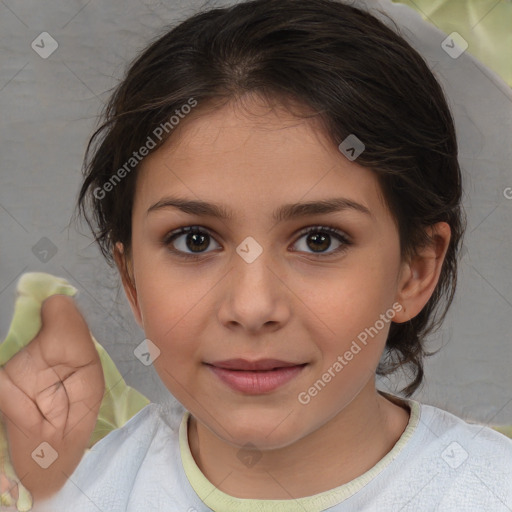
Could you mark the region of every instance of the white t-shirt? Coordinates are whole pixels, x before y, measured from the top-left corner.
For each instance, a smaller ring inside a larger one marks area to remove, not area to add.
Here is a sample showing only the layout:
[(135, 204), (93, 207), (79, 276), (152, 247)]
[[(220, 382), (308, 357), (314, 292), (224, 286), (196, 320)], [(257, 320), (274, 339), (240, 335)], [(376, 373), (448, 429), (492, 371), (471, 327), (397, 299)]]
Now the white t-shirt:
[(110, 433), (87, 452), (63, 488), (51, 499), (35, 504), (35, 512), (234, 512), (370, 512), (477, 511), (512, 512), (512, 440), (490, 428), (471, 424), (439, 408), (400, 398), (411, 409), (410, 420), (404, 432), (391, 451), (370, 470), (348, 483), (331, 490), (308, 497), (288, 500), (260, 500), (235, 498), (216, 489), (200, 471), (190, 452), (187, 433), (189, 411), (184, 412), (180, 422), (170, 416), (170, 410), (159, 404), (152, 403), (141, 410), (122, 427)]

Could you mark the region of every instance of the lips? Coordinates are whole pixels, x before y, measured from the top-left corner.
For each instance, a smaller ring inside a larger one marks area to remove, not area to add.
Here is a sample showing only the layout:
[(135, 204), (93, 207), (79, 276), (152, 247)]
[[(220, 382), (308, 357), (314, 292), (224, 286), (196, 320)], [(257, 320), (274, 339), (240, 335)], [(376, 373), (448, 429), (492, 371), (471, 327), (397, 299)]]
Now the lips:
[(237, 371), (268, 371), (280, 368), (285, 368), (295, 366), (301, 366), (306, 363), (299, 363), (291, 362), (275, 359), (262, 359), (254, 361), (250, 361), (238, 358), (239, 359), (233, 359), (208, 363), (215, 367)]
[(263, 359), (255, 361), (250, 361), (242, 359), (232, 359), (224, 361), (218, 361), (214, 363), (207, 363), (208, 367), (215, 376), (222, 382), (233, 390), (248, 395), (260, 395), (274, 392), (301, 374), (308, 363), (296, 363), (274, 359)]

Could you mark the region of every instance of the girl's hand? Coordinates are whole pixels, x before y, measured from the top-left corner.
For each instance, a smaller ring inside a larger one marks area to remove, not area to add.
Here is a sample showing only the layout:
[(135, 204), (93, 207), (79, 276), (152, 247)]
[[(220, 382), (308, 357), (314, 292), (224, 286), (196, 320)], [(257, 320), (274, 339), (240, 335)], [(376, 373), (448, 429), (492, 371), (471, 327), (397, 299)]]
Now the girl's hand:
[(0, 368), (0, 406), (1, 418), (7, 430), (11, 462), (21, 483), (29, 490), (35, 500), (50, 497), (60, 489), (78, 465), (87, 447), (97, 419), (105, 388), (102, 366), (87, 325), (71, 297), (63, 295), (53, 295), (45, 299), (41, 307), (42, 327), (34, 339)]

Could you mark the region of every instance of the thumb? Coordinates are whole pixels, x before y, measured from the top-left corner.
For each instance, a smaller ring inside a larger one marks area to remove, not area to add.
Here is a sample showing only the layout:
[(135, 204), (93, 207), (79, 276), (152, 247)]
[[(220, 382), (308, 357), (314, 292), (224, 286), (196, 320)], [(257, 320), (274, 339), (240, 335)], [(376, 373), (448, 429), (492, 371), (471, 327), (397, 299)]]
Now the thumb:
[(65, 365), (76, 368), (97, 360), (98, 356), (87, 324), (72, 298), (64, 295), (53, 295), (44, 301), (41, 308), (42, 327), (37, 337), (41, 339), (41, 349), (46, 363), (51, 367)]

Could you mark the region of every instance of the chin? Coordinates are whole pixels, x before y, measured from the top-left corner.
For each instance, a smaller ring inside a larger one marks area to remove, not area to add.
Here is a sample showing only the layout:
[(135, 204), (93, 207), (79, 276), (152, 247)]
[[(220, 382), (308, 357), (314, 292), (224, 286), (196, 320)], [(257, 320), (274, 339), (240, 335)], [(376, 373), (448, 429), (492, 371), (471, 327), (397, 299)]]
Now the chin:
[(249, 414), (247, 419), (229, 415), (229, 422), (226, 426), (225, 430), (221, 429), (222, 437), (231, 444), (236, 446), (242, 449), (248, 445), (252, 445), (262, 450), (269, 450), (283, 448), (293, 443), (302, 437), (302, 428), (296, 424), (287, 422), (282, 410), (268, 415), (262, 412)]

